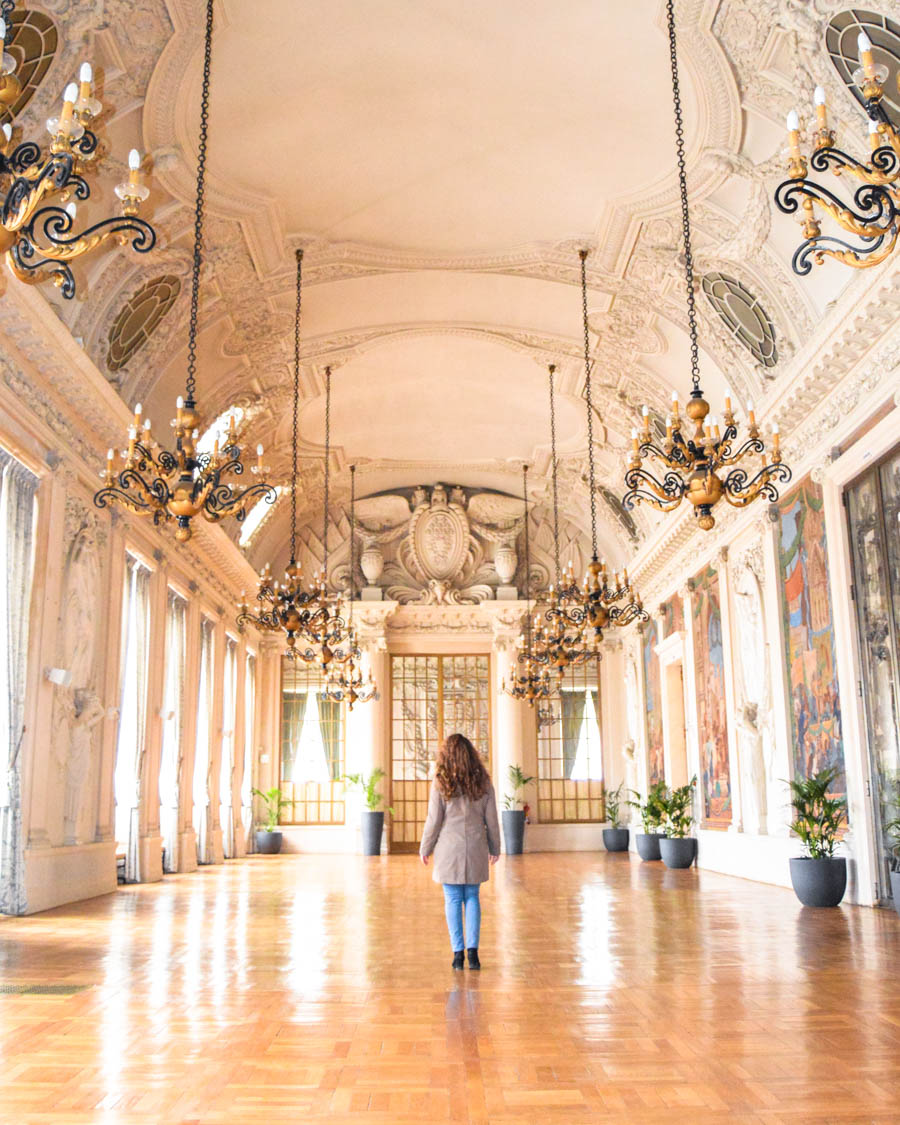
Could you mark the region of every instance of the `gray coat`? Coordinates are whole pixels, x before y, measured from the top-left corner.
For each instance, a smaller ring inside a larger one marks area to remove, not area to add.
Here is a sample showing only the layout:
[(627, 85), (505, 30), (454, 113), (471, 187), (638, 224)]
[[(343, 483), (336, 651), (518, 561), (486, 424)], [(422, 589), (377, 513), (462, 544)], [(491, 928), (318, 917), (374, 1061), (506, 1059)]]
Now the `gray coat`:
[(437, 785), (433, 783), (430, 797), (428, 813), (420, 847), (420, 855), (426, 857), (434, 854), (434, 881), (444, 884), (475, 884), (485, 882), (489, 879), (489, 855), (500, 855), (500, 835), (494, 789), (491, 784), (483, 797), (473, 801), (463, 795), (447, 799), (443, 797)]

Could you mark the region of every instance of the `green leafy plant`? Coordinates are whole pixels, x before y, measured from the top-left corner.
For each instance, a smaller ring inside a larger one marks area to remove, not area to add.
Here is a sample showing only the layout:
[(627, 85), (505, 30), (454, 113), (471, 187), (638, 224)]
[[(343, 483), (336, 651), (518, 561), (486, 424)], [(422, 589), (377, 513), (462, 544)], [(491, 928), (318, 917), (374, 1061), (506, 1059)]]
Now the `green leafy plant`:
[(265, 805), (266, 820), (264, 831), (269, 832), (276, 831), (281, 810), (290, 803), (282, 794), (278, 787), (274, 787), (264, 792), (256, 788), (252, 788), (252, 793), (261, 799)]
[(665, 822), (666, 835), (671, 838), (684, 838), (689, 835), (693, 822), (693, 796), (696, 783), (696, 776), (689, 783), (671, 790), (667, 797), (663, 798), (666, 811)]
[(828, 768), (817, 772), (812, 777), (790, 780), (790, 784), (793, 819), (790, 829), (802, 842), (805, 854), (814, 859), (833, 857), (841, 827), (846, 823), (846, 798), (829, 796), (828, 790), (839, 773), (835, 768)]
[[(362, 791), (369, 811), (378, 811), (384, 798), (378, 791), (378, 787), (385, 775), (385, 771), (380, 767), (375, 767), (367, 779), (364, 773), (344, 774), (344, 779), (351, 788), (357, 788)], [(386, 808), (388, 813), (393, 814), (393, 808)]]
[(667, 798), (668, 790), (664, 781), (660, 780), (649, 788), (646, 799), (642, 800), (639, 792), (631, 790), (634, 799), (628, 800), (628, 804), (638, 810), (644, 833), (650, 834), (658, 832), (666, 820), (667, 812)]
[(894, 806), (894, 817), (883, 824), (883, 832), (888, 852), (888, 860), (891, 871), (900, 872), (900, 778), (895, 778), (889, 784), (890, 792), (886, 797), (883, 804), (887, 807)]
[[(622, 828), (621, 817), (622, 793), (624, 786), (624, 781), (614, 790), (608, 790), (604, 788), (604, 798), (607, 818), (614, 829)], [(631, 803), (627, 801), (623, 803)]]
[(508, 775), (508, 782), (513, 791), (511, 794), (506, 794), (504, 798), (504, 808), (509, 809), (517, 809), (523, 798), (519, 796), (519, 791), (535, 780), (534, 777), (526, 776), (519, 765), (510, 765)]

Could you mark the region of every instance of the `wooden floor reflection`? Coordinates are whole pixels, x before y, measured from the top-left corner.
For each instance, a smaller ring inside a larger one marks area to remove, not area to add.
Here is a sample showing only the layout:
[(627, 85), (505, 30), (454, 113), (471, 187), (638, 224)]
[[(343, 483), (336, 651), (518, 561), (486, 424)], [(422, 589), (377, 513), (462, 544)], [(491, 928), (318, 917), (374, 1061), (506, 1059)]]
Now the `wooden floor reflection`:
[[(623, 855), (559, 854), (503, 858), (485, 895), (481, 973), (452, 973), (440, 892), (414, 857), (255, 857), (24, 919), (0, 918), (0, 1120), (12, 1123), (289, 1123), (521, 1122), (740, 1123), (885, 1123), (900, 1122), (900, 918), (886, 912), (846, 907), (833, 911), (803, 910), (791, 892), (699, 871), (670, 872)], [(12, 992), (10, 987), (40, 984), (78, 990), (67, 994)]]

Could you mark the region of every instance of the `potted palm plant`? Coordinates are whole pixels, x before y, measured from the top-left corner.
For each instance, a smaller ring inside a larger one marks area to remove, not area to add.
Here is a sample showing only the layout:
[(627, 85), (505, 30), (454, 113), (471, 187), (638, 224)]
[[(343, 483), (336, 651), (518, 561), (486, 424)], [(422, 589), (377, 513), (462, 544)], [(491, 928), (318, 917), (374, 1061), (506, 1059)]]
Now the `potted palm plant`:
[(509, 766), (508, 781), (513, 793), (507, 793), (504, 798), (504, 807), (502, 811), (502, 823), (506, 854), (522, 854), (524, 845), (524, 834), (526, 813), (524, 808), (518, 807), (525, 804), (520, 792), (535, 779), (530, 776), (526, 776), (518, 764)]
[(666, 817), (666, 803), (667, 787), (662, 779), (649, 788), (646, 799), (642, 801), (637, 791), (632, 791), (634, 799), (629, 800), (628, 804), (637, 809), (644, 832), (634, 834), (637, 850), (642, 860), (651, 861), (660, 859), (660, 841), (665, 833), (660, 831)]
[(281, 850), (283, 839), (283, 834), (277, 827), (282, 808), (291, 803), (282, 794), (280, 788), (273, 787), (264, 792), (256, 788), (252, 788), (252, 793), (264, 802), (265, 810), (265, 828), (257, 828), (255, 833), (256, 851), (261, 854), (278, 854)]
[(623, 852), (628, 850), (629, 840), (629, 829), (621, 824), (621, 816), (622, 794), (624, 783), (620, 783), (616, 790), (604, 790), (606, 814), (611, 826), (602, 830), (604, 845), (607, 851), (614, 852)]
[(839, 832), (846, 820), (846, 798), (830, 796), (828, 792), (837, 775), (837, 769), (827, 768), (809, 777), (790, 781), (793, 816), (791, 830), (802, 842), (805, 855), (790, 858), (791, 881), (796, 894), (803, 905), (818, 907), (836, 907), (845, 893), (847, 876), (846, 858), (833, 856)]
[[(371, 856), (380, 854), (384, 823), (384, 811), (380, 807), (384, 798), (378, 791), (378, 786), (386, 774), (381, 767), (375, 767), (368, 778), (362, 773), (346, 774), (344, 780), (353, 788), (359, 788), (362, 792), (367, 806), (361, 815), (361, 823), (363, 855)], [(394, 811), (388, 807), (387, 812)]]
[(665, 825), (665, 836), (658, 841), (661, 857), (667, 868), (689, 868), (696, 857), (696, 839), (689, 834), (693, 823), (693, 800), (696, 776), (689, 783), (673, 789), (664, 800), (666, 812)]

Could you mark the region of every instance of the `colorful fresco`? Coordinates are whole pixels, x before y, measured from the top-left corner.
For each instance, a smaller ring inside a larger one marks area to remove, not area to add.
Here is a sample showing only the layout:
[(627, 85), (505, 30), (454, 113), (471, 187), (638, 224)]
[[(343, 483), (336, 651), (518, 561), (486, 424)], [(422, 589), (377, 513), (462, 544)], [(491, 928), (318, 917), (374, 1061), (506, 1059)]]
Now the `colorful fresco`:
[(824, 514), (821, 488), (807, 478), (796, 491), (780, 502), (780, 547), (779, 554), (783, 624), (792, 725), (793, 769), (797, 776), (808, 776), (826, 767), (836, 767), (840, 776), (836, 789), (844, 793), (844, 760), (832, 614), (828, 575)]
[(709, 567), (693, 581), (692, 606), (698, 729), (701, 773), (701, 797), (703, 809), (703, 823), (710, 826), (728, 825), (732, 818), (729, 753), (726, 714), (725, 669), (718, 575), (714, 568)]
[(673, 634), (684, 630), (684, 605), (682, 597), (678, 594), (674, 594), (670, 599), (661, 605), (664, 637), (668, 637)]
[(645, 684), (646, 716), (648, 759), (648, 780), (651, 785), (664, 778), (664, 750), (661, 681), (659, 660), (655, 652), (655, 647), (659, 642), (658, 628), (655, 620), (652, 619), (644, 625), (642, 639)]

